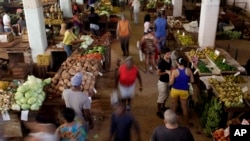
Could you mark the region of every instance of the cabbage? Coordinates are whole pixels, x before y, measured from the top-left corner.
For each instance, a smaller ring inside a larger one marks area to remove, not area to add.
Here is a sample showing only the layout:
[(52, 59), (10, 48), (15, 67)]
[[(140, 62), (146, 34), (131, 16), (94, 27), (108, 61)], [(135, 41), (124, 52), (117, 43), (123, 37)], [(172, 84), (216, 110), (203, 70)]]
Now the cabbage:
[(20, 111), (21, 107), (17, 104), (13, 104), (11, 108), (13, 110)]
[(28, 90), (29, 90), (29, 86), (27, 85), (22, 85), (18, 87), (17, 92), (21, 92), (24, 93)]
[(46, 85), (50, 84), (51, 82), (51, 78), (48, 78), (46, 79), (42, 82)]
[(36, 101), (36, 97), (32, 97), (28, 99), (27, 103), (30, 104), (30, 105), (35, 103)]
[(43, 95), (38, 95), (37, 98), (43, 102), (45, 98)]
[(26, 104), (22, 104), (21, 107), (23, 110), (28, 110), (30, 107), (30, 105)]
[(31, 90), (27, 91), (24, 95), (26, 99), (27, 97), (27, 99), (33, 96), (34, 95), (34, 91)]
[(19, 92), (16, 92), (15, 95), (14, 99), (15, 98), (17, 100), (23, 97), (23, 93)]
[(28, 101), (27, 100), (25, 97), (21, 97), (23, 98), (19, 99), (19, 103), (20, 101), (23, 105), (24, 104)]
[(32, 110), (39, 110), (40, 107), (41, 106), (36, 103), (34, 104), (29, 108)]
[(21, 105), (23, 104), (19, 101), (16, 101), (16, 104)]

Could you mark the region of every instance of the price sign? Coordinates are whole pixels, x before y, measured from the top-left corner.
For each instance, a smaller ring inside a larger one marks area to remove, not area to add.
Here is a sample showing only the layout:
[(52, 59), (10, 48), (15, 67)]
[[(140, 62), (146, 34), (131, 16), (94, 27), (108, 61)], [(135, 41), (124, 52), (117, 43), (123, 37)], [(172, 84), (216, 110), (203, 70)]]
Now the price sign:
[(94, 87), (93, 89), (93, 90), (96, 95), (97, 91)]
[(230, 131), (228, 126), (224, 131), (224, 137), (226, 137), (230, 135)]
[(183, 31), (182, 36), (185, 36), (185, 32), (184, 33)]
[(248, 88), (245, 86), (246, 87), (242, 88), (242, 92), (244, 93), (248, 91)]
[(212, 75), (212, 78), (215, 79), (216, 78), (215, 75)]
[(103, 74), (101, 72), (97, 73), (101, 76), (103, 76)]
[(9, 117), (8, 111), (6, 111), (2, 113), (2, 117), (3, 121), (9, 121), (10, 119), (10, 115)]
[(194, 75), (200, 70), (198, 69), (197, 68), (194, 72)]
[(238, 76), (240, 73), (241, 72), (238, 72), (234, 74), (234, 77)]
[(29, 111), (27, 110), (23, 111), (21, 113), (21, 120), (26, 121), (28, 121), (28, 115)]
[(225, 63), (226, 59), (224, 58), (222, 62), (223, 63)]
[(215, 50), (215, 53), (218, 57), (220, 54), (221, 53), (217, 50)]

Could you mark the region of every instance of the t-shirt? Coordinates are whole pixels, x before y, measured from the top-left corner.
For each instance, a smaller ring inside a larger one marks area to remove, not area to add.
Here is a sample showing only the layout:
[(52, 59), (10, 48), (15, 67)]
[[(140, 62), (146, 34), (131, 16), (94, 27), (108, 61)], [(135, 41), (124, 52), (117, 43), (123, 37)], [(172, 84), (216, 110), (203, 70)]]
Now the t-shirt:
[(3, 22), (4, 28), (10, 28), (10, 24), (11, 20), (9, 15), (8, 14), (4, 14), (3, 18)]
[[(161, 72), (165, 72), (167, 70), (171, 70), (172, 62), (171, 58), (170, 61), (171, 62), (168, 62), (162, 58), (159, 62), (158, 64), (158, 68), (160, 71)], [(163, 74), (165, 75), (161, 75), (159, 79), (161, 82), (167, 82), (165, 83), (169, 82), (169, 75), (167, 74)]]
[(128, 70), (125, 64), (124, 64), (120, 66), (119, 70), (120, 76), (119, 81), (122, 85), (129, 86), (133, 84), (136, 80), (138, 71), (138, 69), (134, 66)]
[(151, 141), (194, 141), (194, 139), (189, 129), (185, 127), (182, 127), (180, 126), (174, 129), (169, 129), (164, 126), (158, 126), (154, 131), (151, 138)]
[(85, 109), (90, 109), (91, 107), (90, 99), (89, 99), (87, 95), (82, 92), (78, 91), (73, 91), (70, 89), (66, 89), (63, 91), (62, 98), (64, 99), (66, 107), (72, 108), (75, 112), (78, 117), (82, 120), (85, 121), (84, 117), (83, 116), (82, 110)]
[(63, 44), (68, 45), (72, 45), (72, 41), (73, 41), (78, 38), (74, 35), (75, 34), (67, 30), (64, 34)]
[(22, 19), (19, 19), (17, 23), (18, 24), (19, 24), (21, 28), (26, 28), (26, 21)]
[(58, 127), (58, 133), (61, 140), (62, 141), (85, 141), (85, 140), (87, 136), (87, 135), (83, 127), (83, 124), (75, 119), (75, 121), (73, 125), (71, 126), (70, 127), (64, 124)]
[(97, 25), (100, 18), (99, 18), (98, 14), (94, 13), (90, 13), (88, 17), (89, 23), (92, 24), (96, 24)]
[(157, 38), (163, 37), (166, 36), (166, 29), (167, 23), (166, 19), (162, 17), (158, 17), (155, 21), (154, 23), (156, 27), (155, 28), (155, 32), (156, 30), (155, 34)]
[(111, 121), (111, 127), (110, 131), (113, 136), (113, 133), (115, 137), (114, 141), (131, 141), (131, 133), (130, 133), (132, 126), (135, 121), (135, 120), (131, 114), (127, 113), (124, 114), (120, 116), (116, 115), (117, 114), (112, 114)]

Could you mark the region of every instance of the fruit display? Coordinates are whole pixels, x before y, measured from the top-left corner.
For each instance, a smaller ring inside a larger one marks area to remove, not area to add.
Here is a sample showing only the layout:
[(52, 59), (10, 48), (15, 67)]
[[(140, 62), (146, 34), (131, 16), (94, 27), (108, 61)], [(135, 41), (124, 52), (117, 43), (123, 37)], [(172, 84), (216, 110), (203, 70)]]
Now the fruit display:
[(204, 49), (200, 49), (194, 50), (196, 49), (192, 49), (189, 51), (189, 55), (192, 59), (192, 57), (198, 57), (200, 59), (206, 59), (206, 54), (211, 53), (209, 52), (213, 51), (213, 49), (208, 47)]
[(237, 84), (246, 83), (246, 82), (243, 77), (238, 75), (239, 76), (229, 75), (225, 75), (224, 78), (226, 82), (229, 82)]
[(243, 94), (242, 90), (240, 86), (235, 84), (234, 82), (226, 81), (218, 81), (217, 79), (211, 78), (210, 77), (209, 82), (214, 88), (215, 89), (220, 100), (220, 101), (224, 103), (225, 107), (242, 107), (244, 106), (243, 99)]
[(198, 60), (197, 66), (200, 72), (203, 73), (211, 73), (211, 72), (210, 68), (208, 68), (206, 63), (201, 60)]
[(43, 90), (44, 86), (50, 84), (51, 80), (51, 78), (48, 78), (44, 80), (39, 79), (32, 75), (30, 75), (29, 77), (28, 75), (27, 81), (20, 85), (17, 89), (14, 97), (15, 101), (15, 102), (11, 107), (12, 110), (20, 111), (21, 109), (24, 110), (35, 110), (35, 111), (40, 109), (40, 107), (45, 99), (45, 93)]
[(11, 109), (11, 105), (14, 103), (14, 94), (10, 91), (0, 91), (0, 111), (1, 113), (10, 109)]
[(216, 140), (214, 141), (230, 141), (230, 136), (225, 137), (224, 135), (224, 131), (226, 131), (222, 128), (215, 130), (212, 135), (214, 136), (212, 137)]
[(195, 41), (194, 43), (193, 39), (191, 35), (186, 35), (178, 34), (177, 37), (180, 42), (181, 45), (184, 46), (188, 46), (195, 45)]
[(173, 19), (169, 21), (169, 25), (170, 27), (175, 29), (179, 29), (183, 28), (183, 25), (181, 21), (179, 20), (175, 20)]
[(222, 109), (222, 105), (221, 104), (216, 97), (212, 97), (211, 101), (209, 102), (211, 103), (206, 103), (204, 111), (201, 118), (201, 121), (204, 127), (205, 127), (204, 132), (205, 134), (209, 136), (213, 131), (217, 129), (221, 120)]
[(149, 2), (148, 0), (147, 6), (146, 4), (147, 9), (152, 9), (156, 7), (156, 1), (154, 0), (150, 0)]
[(86, 49), (84, 52), (85, 54), (89, 54), (98, 53), (104, 55), (106, 50), (106, 47), (102, 46), (94, 46), (96, 47)]
[(44, 14), (45, 20), (44, 18), (45, 24), (50, 25), (61, 25), (63, 22), (63, 13), (58, 3), (56, 3), (47, 8), (44, 8)]
[(223, 64), (223, 57), (219, 56), (214, 62), (218, 68), (222, 71), (236, 71), (236, 68), (230, 65), (225, 62)]

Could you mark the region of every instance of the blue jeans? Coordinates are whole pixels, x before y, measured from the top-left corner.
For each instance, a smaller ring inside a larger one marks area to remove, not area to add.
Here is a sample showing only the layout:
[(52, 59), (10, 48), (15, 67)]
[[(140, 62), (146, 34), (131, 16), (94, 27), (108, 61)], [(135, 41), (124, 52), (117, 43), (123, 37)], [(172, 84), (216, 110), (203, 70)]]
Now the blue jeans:
[(64, 49), (68, 57), (72, 54), (72, 45), (64, 45)]
[(166, 44), (166, 36), (161, 36), (163, 37), (156, 37), (159, 42), (158, 46), (158, 50), (160, 53), (162, 49), (165, 48)]

